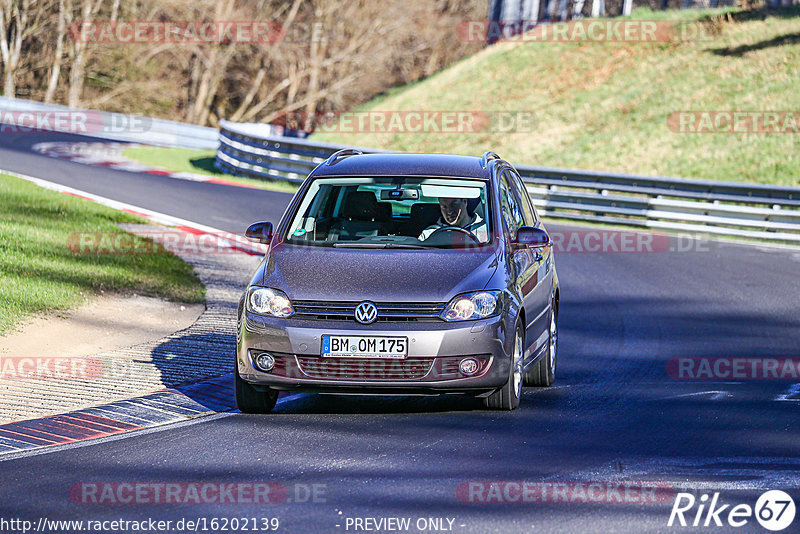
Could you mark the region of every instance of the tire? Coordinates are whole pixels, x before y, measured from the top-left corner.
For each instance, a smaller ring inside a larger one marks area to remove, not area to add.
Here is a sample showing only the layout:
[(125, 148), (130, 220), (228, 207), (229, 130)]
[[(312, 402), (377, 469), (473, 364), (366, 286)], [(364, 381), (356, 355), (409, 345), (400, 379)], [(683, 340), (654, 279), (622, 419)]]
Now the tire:
[(242, 413), (257, 414), (261, 414), (270, 413), (274, 408), (276, 404), (279, 392), (274, 390), (259, 391), (240, 377), (238, 370), (238, 366), (234, 360), (234, 374), (235, 396), (237, 407)]
[(558, 351), (558, 313), (555, 303), (555, 299), (551, 303), (548, 344), (545, 355), (536, 362), (524, 375), (524, 383), (527, 386), (540, 387), (546, 387), (552, 385), (555, 379), (555, 374)]
[(519, 324), (516, 329), (515, 340), (509, 372), (509, 378), (505, 385), (500, 388), (484, 399), (484, 404), (487, 408), (497, 410), (514, 410), (519, 406), (522, 388), (522, 369), (524, 338), (522, 327)]

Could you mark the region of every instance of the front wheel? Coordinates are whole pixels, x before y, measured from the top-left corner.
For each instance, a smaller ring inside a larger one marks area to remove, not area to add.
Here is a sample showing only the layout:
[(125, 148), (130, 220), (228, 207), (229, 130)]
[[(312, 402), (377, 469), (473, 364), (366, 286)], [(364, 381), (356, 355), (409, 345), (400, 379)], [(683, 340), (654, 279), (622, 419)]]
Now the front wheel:
[(276, 404), (279, 392), (274, 390), (259, 391), (240, 377), (238, 370), (238, 366), (234, 360), (234, 375), (235, 397), (237, 406), (240, 411), (244, 413), (257, 414), (262, 414), (271, 412)]
[(536, 362), (524, 376), (524, 382), (526, 386), (541, 387), (546, 387), (552, 385), (555, 379), (555, 374), (558, 351), (558, 312), (554, 298), (551, 305), (548, 346), (545, 355)]
[(517, 326), (515, 335), (515, 339), (510, 368), (509, 378), (506, 384), (484, 399), (484, 403), (487, 408), (498, 410), (514, 410), (519, 406), (522, 387), (523, 355), (524, 340), (523, 333), (521, 326)]

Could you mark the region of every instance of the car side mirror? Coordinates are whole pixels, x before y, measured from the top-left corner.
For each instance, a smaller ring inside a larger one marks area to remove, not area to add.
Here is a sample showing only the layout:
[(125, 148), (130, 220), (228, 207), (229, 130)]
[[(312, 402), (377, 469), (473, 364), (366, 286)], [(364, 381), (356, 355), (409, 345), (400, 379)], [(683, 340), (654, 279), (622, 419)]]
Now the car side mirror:
[(518, 229), (516, 237), (513, 241), (514, 245), (537, 247), (545, 247), (551, 244), (550, 238), (546, 231), (540, 228), (527, 226), (523, 226)]
[(271, 222), (257, 222), (248, 227), (245, 233), (245, 237), (252, 241), (264, 244), (268, 244), (271, 240), (273, 235), (273, 226)]

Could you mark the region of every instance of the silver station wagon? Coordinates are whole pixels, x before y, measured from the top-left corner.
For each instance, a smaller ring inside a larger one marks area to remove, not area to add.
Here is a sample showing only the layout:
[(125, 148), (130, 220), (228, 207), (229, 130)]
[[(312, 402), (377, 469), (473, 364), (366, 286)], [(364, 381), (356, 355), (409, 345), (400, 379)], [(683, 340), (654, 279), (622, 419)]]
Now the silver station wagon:
[(273, 410), (280, 391), (311, 391), (331, 393), (401, 395), (460, 393), (480, 397), (488, 408), (510, 410), (519, 406), (523, 386), (549, 386), (554, 380), (557, 360), (559, 287), (550, 239), (515, 168), (490, 151), (481, 157), (411, 154), (364, 154), (348, 148), (338, 152), (312, 171), (292, 200), (277, 227), (266, 221), (249, 226), (246, 237), (268, 245), (268, 251), (239, 303), (235, 372), (236, 401), (242, 413), (263, 413)]

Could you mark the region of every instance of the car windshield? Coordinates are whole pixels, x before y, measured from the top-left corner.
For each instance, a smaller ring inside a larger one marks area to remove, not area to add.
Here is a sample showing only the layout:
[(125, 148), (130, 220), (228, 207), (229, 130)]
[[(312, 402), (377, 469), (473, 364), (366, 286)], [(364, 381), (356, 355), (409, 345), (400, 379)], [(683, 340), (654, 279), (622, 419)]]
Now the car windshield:
[(390, 177), (339, 177), (316, 179), (310, 186), (292, 217), (284, 238), (288, 243), (338, 247), (393, 248), (467, 248), (488, 245), (492, 240), (490, 205), (487, 201), (487, 182), (480, 180), (454, 178)]

